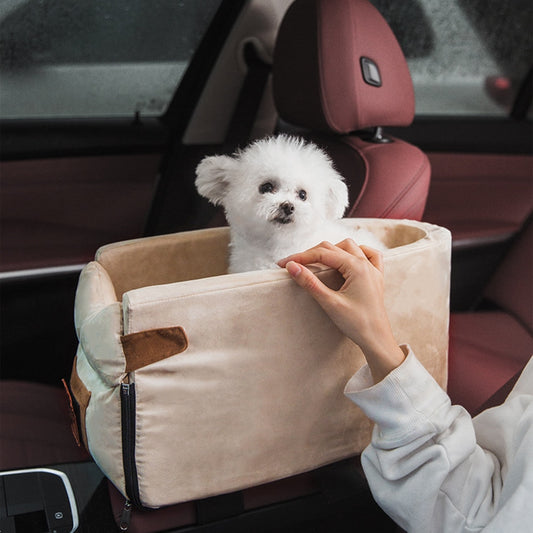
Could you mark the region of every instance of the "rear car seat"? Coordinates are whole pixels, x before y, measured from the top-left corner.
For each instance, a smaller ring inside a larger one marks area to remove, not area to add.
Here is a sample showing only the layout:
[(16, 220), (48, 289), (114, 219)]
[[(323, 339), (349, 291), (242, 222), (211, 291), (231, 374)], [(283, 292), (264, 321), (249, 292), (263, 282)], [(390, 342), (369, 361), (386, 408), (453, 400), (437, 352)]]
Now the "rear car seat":
[(533, 223), (530, 219), (528, 224), (518, 237), (502, 263), (494, 274), (484, 292), (484, 296), (493, 309), (471, 312), (452, 313), (450, 324), (449, 370), (448, 392), (453, 402), (462, 405), (472, 414), (476, 413), (491, 395), (522, 369), (533, 354)]

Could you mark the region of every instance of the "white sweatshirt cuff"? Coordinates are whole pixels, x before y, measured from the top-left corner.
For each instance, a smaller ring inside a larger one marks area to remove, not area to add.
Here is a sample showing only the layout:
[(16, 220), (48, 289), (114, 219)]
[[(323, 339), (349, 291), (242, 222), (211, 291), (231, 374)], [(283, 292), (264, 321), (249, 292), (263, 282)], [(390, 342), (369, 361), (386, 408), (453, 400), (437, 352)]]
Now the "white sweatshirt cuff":
[(388, 443), (392, 446), (401, 445), (427, 429), (428, 424), (433, 426), (431, 419), (435, 412), (451, 402), (448, 397), (415, 356), (408, 345), (402, 347), (407, 356), (403, 363), (391, 372), (381, 381), (374, 385), (370, 371), (367, 365), (360, 369), (348, 382), (344, 391), (345, 395), (362, 409), (368, 417), (377, 424), (379, 432), (379, 439), (382, 445)]

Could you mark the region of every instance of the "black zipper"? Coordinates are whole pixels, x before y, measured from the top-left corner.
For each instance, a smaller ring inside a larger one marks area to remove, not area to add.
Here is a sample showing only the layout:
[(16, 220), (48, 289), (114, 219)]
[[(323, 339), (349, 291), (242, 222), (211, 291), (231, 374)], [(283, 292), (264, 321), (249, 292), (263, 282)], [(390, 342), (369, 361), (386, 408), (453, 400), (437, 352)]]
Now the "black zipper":
[(119, 523), (119, 527), (120, 531), (128, 531), (130, 525), (131, 519), (132, 503), (128, 500), (126, 500), (123, 510), (121, 514), (121, 518)]
[(122, 440), (123, 466), (124, 471), (126, 492), (129, 499), (136, 507), (143, 508), (140, 499), (138, 481), (135, 457), (136, 409), (135, 396), (135, 387), (134, 383), (121, 383), (121, 406)]

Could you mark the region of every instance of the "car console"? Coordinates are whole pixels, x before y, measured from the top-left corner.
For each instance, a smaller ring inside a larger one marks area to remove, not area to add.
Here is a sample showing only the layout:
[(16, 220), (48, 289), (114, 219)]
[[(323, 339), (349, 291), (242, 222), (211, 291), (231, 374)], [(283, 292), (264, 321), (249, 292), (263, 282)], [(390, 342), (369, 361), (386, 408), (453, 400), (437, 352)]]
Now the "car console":
[(78, 528), (78, 514), (74, 494), (69, 480), (66, 474), (57, 470), (45, 468), (30, 469), (0, 472), (0, 533), (72, 533)]

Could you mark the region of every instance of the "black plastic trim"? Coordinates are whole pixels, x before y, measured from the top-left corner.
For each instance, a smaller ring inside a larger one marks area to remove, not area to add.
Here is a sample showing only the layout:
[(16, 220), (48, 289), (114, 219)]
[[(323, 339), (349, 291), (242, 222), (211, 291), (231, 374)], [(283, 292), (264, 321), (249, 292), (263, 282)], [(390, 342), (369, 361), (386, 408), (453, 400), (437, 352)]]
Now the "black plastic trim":
[(472, 118), (439, 116), (417, 117), (411, 126), (404, 128), (386, 128), (385, 132), (411, 143), (426, 151), (470, 153), (514, 154), (533, 154), (533, 122), (529, 120), (516, 120), (504, 117), (500, 118), (470, 117)]
[[(0, 280), (0, 352), (1, 356), (0, 379), (31, 381), (57, 386), (62, 379), (71, 375), (73, 356), (76, 352), (78, 341), (72, 319), (76, 289), (80, 273), (73, 272), (25, 279)], [(40, 346), (39, 357), (32, 357), (35, 353), (35, 346)], [(31, 332), (26, 326), (32, 323)]]
[(106, 155), (132, 153), (160, 153), (167, 147), (169, 131), (158, 118), (146, 118), (135, 120), (131, 118), (111, 118), (109, 119), (16, 119), (4, 120), (0, 122), (0, 133), (2, 141), (0, 145), (0, 161), (77, 156)]
[(533, 67), (531, 67), (525, 77), (519, 89), (510, 114), (511, 117), (517, 120), (522, 120), (526, 118), (528, 113), (531, 108), (531, 104), (533, 99)]
[[(183, 135), (214, 65), (229, 34), (247, 0), (223, 0), (199, 47), (195, 53), (183, 78), (162, 120), (168, 127), (171, 133), (171, 142), (161, 164), (161, 170), (145, 227), (145, 236), (191, 229), (196, 210), (201, 209), (199, 204), (201, 201), (193, 184), (194, 169), (199, 161), (196, 157), (199, 147), (184, 146), (182, 142)], [(172, 213), (171, 221), (167, 217), (169, 205)], [(175, 176), (181, 176), (179, 184)]]

